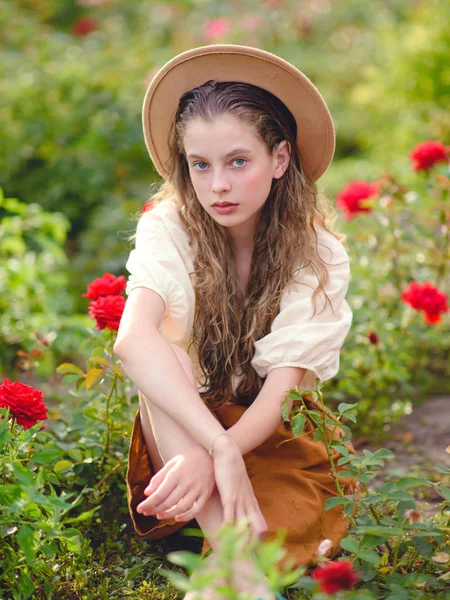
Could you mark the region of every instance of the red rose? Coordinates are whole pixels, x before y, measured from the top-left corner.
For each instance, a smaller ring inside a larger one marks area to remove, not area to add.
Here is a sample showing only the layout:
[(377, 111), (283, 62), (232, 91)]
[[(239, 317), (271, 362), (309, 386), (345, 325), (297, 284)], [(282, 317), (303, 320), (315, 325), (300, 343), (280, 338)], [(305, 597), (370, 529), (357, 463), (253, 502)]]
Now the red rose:
[(358, 181), (349, 182), (343, 190), (338, 194), (336, 204), (344, 213), (345, 220), (349, 220), (353, 218), (359, 213), (366, 212), (371, 212), (373, 201), (379, 193), (379, 189), (377, 184), (371, 184), (367, 182), (358, 180)]
[(118, 331), (120, 322), (126, 302), (125, 297), (116, 295), (109, 295), (107, 296), (100, 296), (98, 299), (91, 302), (89, 307), (88, 316), (95, 319), (97, 329), (101, 330), (106, 328)]
[(11, 417), (15, 419), (17, 423), (28, 429), (40, 421), (47, 418), (47, 408), (43, 400), (42, 392), (34, 388), (20, 382), (11, 383), (9, 379), (5, 378), (0, 388), (0, 407), (5, 408), (9, 408)]
[(371, 344), (376, 345), (377, 345), (379, 341), (379, 337), (378, 336), (374, 331), (370, 331), (368, 334), (368, 338), (369, 338)]
[(98, 22), (94, 19), (90, 17), (81, 17), (73, 24), (71, 28), (71, 32), (74, 36), (81, 37), (85, 36), (95, 30), (99, 29)]
[(312, 578), (320, 582), (320, 591), (329, 594), (333, 594), (341, 590), (348, 590), (352, 588), (359, 579), (359, 575), (354, 569), (352, 562), (348, 561), (332, 561), (326, 563), (323, 565), (316, 568), (312, 574)]
[(126, 289), (126, 278), (122, 276), (117, 277), (110, 273), (106, 273), (100, 278), (95, 279), (92, 283), (87, 285), (87, 293), (82, 295), (83, 298), (87, 298), (95, 300), (102, 296), (119, 295)]
[(414, 309), (424, 311), (426, 322), (433, 324), (441, 321), (440, 313), (444, 313), (448, 312), (447, 296), (429, 282), (419, 283), (412, 281), (407, 288), (401, 295), (401, 300), (408, 304)]
[(440, 142), (429, 140), (417, 145), (411, 152), (409, 156), (412, 162), (412, 167), (414, 171), (427, 170), (431, 169), (436, 164), (439, 162), (448, 162), (448, 149)]

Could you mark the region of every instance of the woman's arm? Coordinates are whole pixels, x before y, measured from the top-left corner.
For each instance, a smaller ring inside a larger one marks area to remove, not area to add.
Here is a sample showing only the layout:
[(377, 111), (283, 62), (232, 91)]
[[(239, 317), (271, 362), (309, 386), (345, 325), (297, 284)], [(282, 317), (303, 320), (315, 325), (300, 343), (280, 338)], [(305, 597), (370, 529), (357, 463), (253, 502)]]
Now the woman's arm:
[[(163, 299), (151, 289), (139, 288), (132, 292), (128, 298), (121, 320), (114, 351), (121, 361), (124, 370), (140, 391), (158, 407), (180, 424), (199, 444), (209, 451), (216, 436), (225, 431), (223, 427), (204, 404), (198, 392), (193, 389), (185, 373), (169, 343), (164, 339), (158, 329), (164, 315), (165, 307)], [(221, 446), (224, 435), (217, 440), (217, 448)]]
[(260, 392), (254, 401), (237, 422), (226, 432), (232, 435), (243, 456), (261, 444), (275, 432), (282, 422), (281, 407), (287, 392), (293, 387), (300, 384), (306, 369), (295, 367), (282, 367), (272, 369), (268, 374)]

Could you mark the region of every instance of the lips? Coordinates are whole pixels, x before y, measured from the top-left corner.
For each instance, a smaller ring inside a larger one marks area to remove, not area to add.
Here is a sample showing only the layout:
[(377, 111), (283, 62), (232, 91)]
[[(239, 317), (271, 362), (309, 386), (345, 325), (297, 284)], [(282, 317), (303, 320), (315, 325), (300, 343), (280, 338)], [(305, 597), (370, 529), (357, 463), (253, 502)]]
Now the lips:
[(212, 205), (213, 206), (217, 206), (221, 207), (230, 206), (234, 206), (237, 204), (233, 203), (228, 203), (230, 202), (217, 203), (217, 202)]

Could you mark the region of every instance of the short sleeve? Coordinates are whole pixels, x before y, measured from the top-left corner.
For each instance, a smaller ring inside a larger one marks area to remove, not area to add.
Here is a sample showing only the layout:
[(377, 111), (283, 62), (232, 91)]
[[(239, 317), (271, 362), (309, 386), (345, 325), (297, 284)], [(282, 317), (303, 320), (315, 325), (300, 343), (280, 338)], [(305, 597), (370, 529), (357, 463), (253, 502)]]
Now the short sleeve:
[(134, 288), (143, 287), (154, 290), (163, 299), (166, 308), (162, 326), (162, 333), (167, 340), (173, 343), (183, 343), (188, 335), (191, 324), (191, 305), (193, 301), (193, 290), (183, 252), (180, 249), (180, 242), (173, 236), (179, 231), (174, 226), (172, 234), (162, 217), (160, 209), (155, 209), (144, 213), (137, 224), (136, 233), (135, 247), (130, 253), (126, 264), (126, 268), (130, 274), (127, 281), (126, 294), (129, 295)]
[(312, 295), (318, 284), (318, 278), (310, 267), (300, 269), (294, 280), (289, 284), (283, 294), (280, 306), (280, 311), (273, 321), (270, 333), (255, 342), (255, 352), (251, 364), (261, 377), (265, 377), (273, 368), (289, 366), (305, 368), (306, 372), (301, 383), (302, 389), (314, 390), (316, 377), (323, 382), (335, 376), (339, 370), (340, 350), (350, 329), (353, 317), (352, 312), (345, 298), (350, 280), (350, 262), (347, 252), (339, 240), (322, 227), (318, 232), (318, 251), (329, 273), (329, 282), (324, 286), (329, 302), (321, 291), (316, 297), (316, 311), (315, 316)]

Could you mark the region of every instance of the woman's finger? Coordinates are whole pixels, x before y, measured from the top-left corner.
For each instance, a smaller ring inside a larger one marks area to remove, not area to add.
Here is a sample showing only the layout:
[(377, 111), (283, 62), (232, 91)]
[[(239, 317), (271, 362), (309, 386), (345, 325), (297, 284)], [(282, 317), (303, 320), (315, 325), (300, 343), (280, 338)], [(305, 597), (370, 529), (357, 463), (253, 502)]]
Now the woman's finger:
[(155, 491), (137, 506), (136, 509), (138, 513), (142, 513), (146, 515), (154, 514), (154, 507), (158, 506), (176, 489), (178, 482), (176, 477), (170, 477), (170, 473), (162, 482), (156, 491)]
[(190, 521), (196, 517), (203, 509), (207, 499), (207, 495), (201, 494), (194, 502), (190, 509), (183, 513), (177, 514), (175, 517), (176, 520), (182, 522), (186, 522)]
[(172, 518), (189, 510), (192, 506), (196, 498), (196, 494), (191, 492), (183, 496), (175, 506), (173, 503), (169, 509), (161, 512), (156, 513), (159, 518), (163, 519)]
[(152, 476), (148, 485), (144, 490), (144, 494), (148, 496), (149, 495), (156, 490), (170, 471), (171, 465), (167, 464), (162, 467), (157, 473)]
[(246, 501), (246, 514), (249, 520), (252, 533), (252, 539), (258, 539), (262, 540), (265, 536), (267, 531), (267, 524), (263, 515), (260, 509), (256, 498), (253, 499), (249, 498)]
[(179, 484), (163, 501), (158, 504), (154, 504), (154, 514), (161, 514), (175, 506), (187, 495), (190, 490), (189, 488), (182, 488)]

